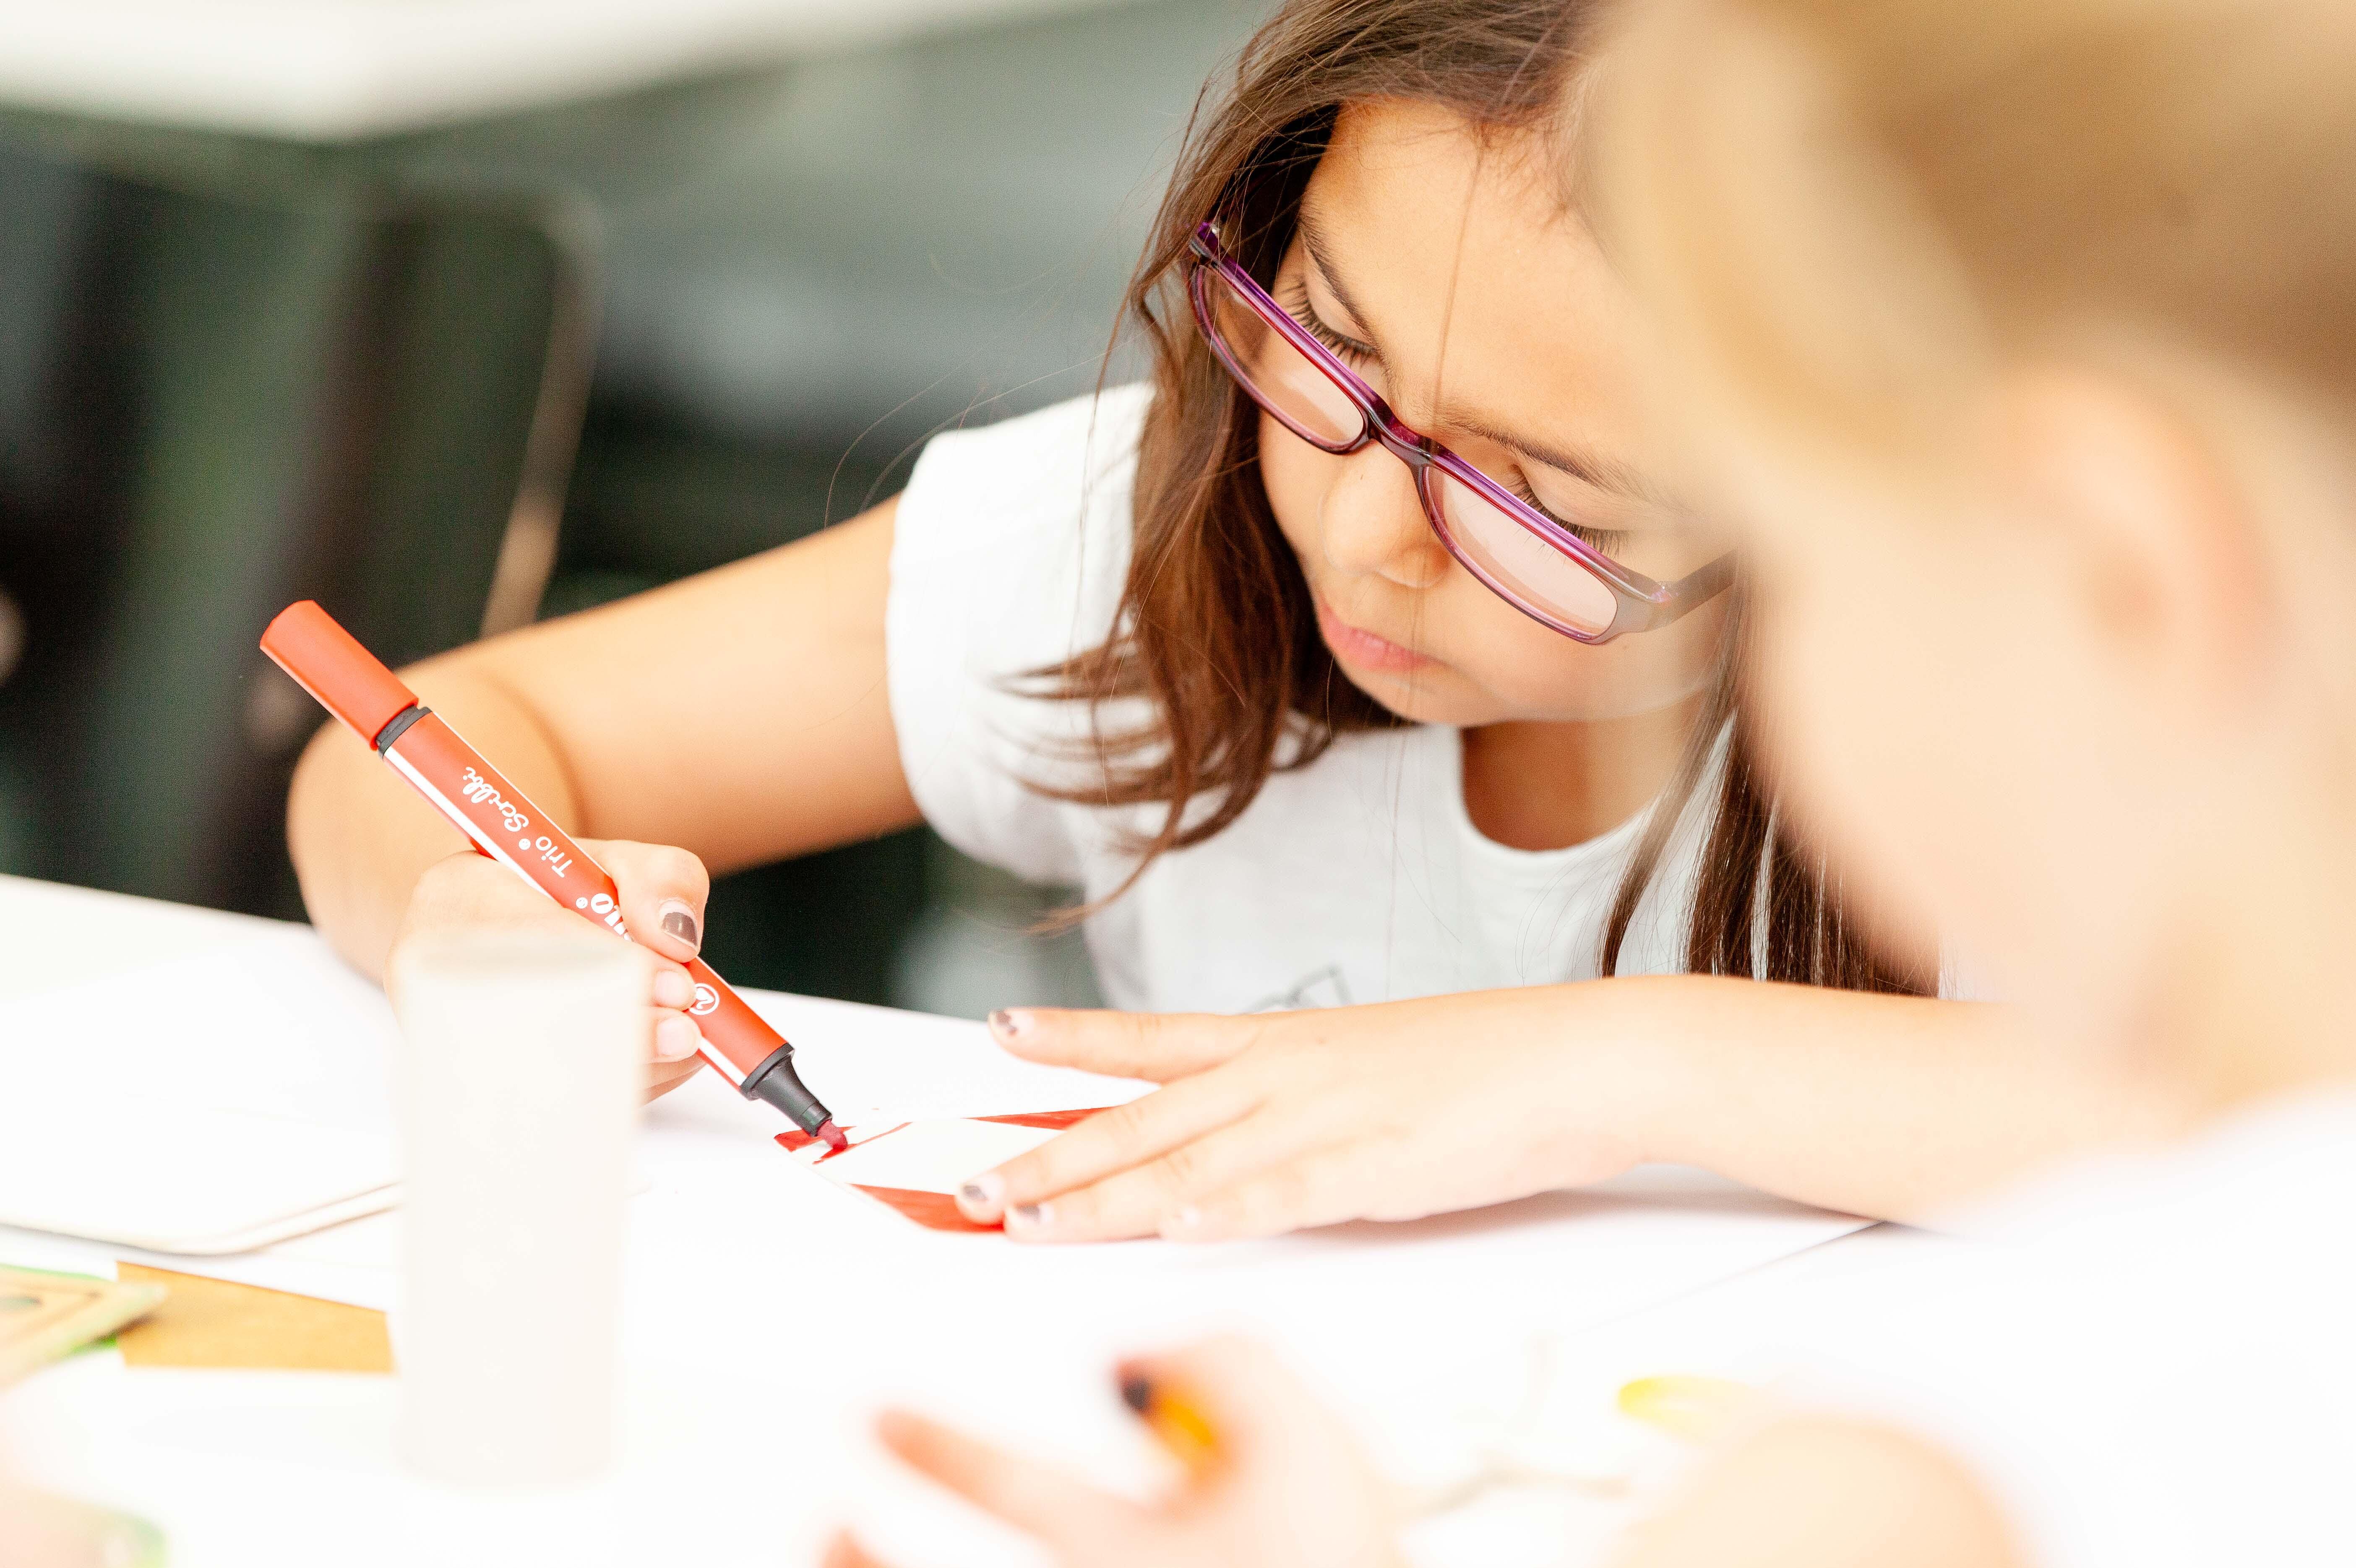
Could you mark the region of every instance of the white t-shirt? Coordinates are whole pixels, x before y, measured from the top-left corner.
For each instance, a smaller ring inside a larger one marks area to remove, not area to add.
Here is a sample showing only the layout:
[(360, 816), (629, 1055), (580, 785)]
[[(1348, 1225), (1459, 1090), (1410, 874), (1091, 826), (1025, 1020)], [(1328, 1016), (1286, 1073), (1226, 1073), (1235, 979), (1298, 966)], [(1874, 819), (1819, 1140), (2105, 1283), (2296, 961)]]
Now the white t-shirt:
[[(1463, 803), (1458, 731), (1419, 726), (1341, 737), (1312, 764), (1273, 775), (1237, 822), (1204, 843), (1160, 858), (1130, 892), (1087, 922), (1086, 934), (1107, 1001), (1128, 1009), (1240, 1012), (1279, 1007), (1337, 1005), (1595, 976), (1610, 908), (1645, 816), (1568, 849), (1529, 852), (1495, 844), (1472, 827)], [(899, 503), (887, 608), (888, 681), (902, 761), (916, 799), (930, 825), (960, 851), (1033, 882), (1077, 887), (1091, 901), (1116, 889), (1135, 866), (1122, 836), (1159, 825), (1160, 807), (1108, 808), (1056, 801), (1026, 787), (1025, 780), (1087, 781), (1088, 707), (1013, 694), (1006, 681), (1102, 644), (1111, 629), (1131, 545), (1131, 486), (1149, 389), (1131, 385), (928, 443)], [(1705, 781), (1633, 923), (1618, 964), (1621, 974), (1678, 972), (1712, 776)]]
[(1842, 1324), (1839, 1351), (1795, 1391), (1804, 1398), (1916, 1431), (1966, 1462), (1994, 1491), (2037, 1568), (2154, 1568), (2356, 1563), (2356, 1096), (2332, 1096), (2262, 1108), (2157, 1159), (2106, 1161), (2045, 1182), (1939, 1228), (1987, 1241), (1989, 1248), (1920, 1268), (1904, 1281), (1908, 1309), (1877, 1323)]

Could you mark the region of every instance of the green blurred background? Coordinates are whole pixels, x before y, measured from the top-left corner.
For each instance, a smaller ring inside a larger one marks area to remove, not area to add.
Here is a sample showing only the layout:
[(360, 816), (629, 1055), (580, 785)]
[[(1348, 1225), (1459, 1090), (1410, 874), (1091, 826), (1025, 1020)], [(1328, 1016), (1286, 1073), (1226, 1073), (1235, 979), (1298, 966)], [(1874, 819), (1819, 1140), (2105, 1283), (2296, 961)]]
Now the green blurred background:
[[(0, 112), (0, 870), (289, 918), (302, 914), (280, 831), (286, 773), (317, 715), (252, 646), (267, 615), (294, 596), (316, 596), (396, 664), (530, 617), (573, 611), (798, 538), (894, 493), (928, 432), (1030, 410), (1095, 384), (1123, 283), (1198, 90), (1261, 18), (1260, 0), (1131, 0), (458, 127), (331, 148)], [(972, 1015), (1009, 1001), (1087, 1001), (1094, 988), (1077, 940), (1031, 934), (1061, 891), (1016, 886), (916, 831), (738, 875), (714, 888), (707, 953), (741, 983)]]

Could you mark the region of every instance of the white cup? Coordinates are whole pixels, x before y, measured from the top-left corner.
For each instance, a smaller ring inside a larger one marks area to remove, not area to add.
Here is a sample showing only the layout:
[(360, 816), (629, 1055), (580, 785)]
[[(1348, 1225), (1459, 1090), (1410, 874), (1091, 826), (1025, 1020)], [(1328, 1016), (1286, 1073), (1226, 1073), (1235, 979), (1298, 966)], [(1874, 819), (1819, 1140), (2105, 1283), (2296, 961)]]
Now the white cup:
[(403, 1275), (397, 1338), (402, 1379), (401, 1451), (412, 1470), (440, 1480), (498, 1488), (583, 1480), (607, 1467), (613, 1455), (623, 1217), (631, 1179), (631, 1150), (649, 1040), (650, 960), (642, 949), (585, 928), (576, 937), (546, 933), (450, 935), (412, 941), (396, 955), (392, 987), (405, 1040), (394, 1074), (403, 1155)]

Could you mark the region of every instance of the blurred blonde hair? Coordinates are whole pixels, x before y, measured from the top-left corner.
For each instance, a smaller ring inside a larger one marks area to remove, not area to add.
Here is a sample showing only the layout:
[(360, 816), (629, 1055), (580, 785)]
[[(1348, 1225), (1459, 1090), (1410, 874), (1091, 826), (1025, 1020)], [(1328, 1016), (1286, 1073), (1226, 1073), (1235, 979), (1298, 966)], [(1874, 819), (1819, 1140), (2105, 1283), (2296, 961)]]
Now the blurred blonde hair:
[(1792, 455), (1914, 466), (1955, 451), (1972, 394), (2003, 361), (2131, 343), (2139, 353), (2191, 354), (2344, 407), (2356, 407), (2356, 6), (2348, 0), (1640, 0), (1587, 105), (1587, 203), (1718, 409)]

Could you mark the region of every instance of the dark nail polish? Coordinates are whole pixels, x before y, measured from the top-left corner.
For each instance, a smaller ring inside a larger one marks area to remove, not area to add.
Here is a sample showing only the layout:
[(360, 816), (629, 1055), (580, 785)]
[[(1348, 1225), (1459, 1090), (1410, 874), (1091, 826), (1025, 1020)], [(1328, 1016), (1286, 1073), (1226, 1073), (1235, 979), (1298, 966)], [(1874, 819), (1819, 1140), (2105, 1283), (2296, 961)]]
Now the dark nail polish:
[(693, 914), (682, 908), (673, 908), (663, 913), (661, 923), (666, 933), (692, 946), (700, 947), (700, 927)]

